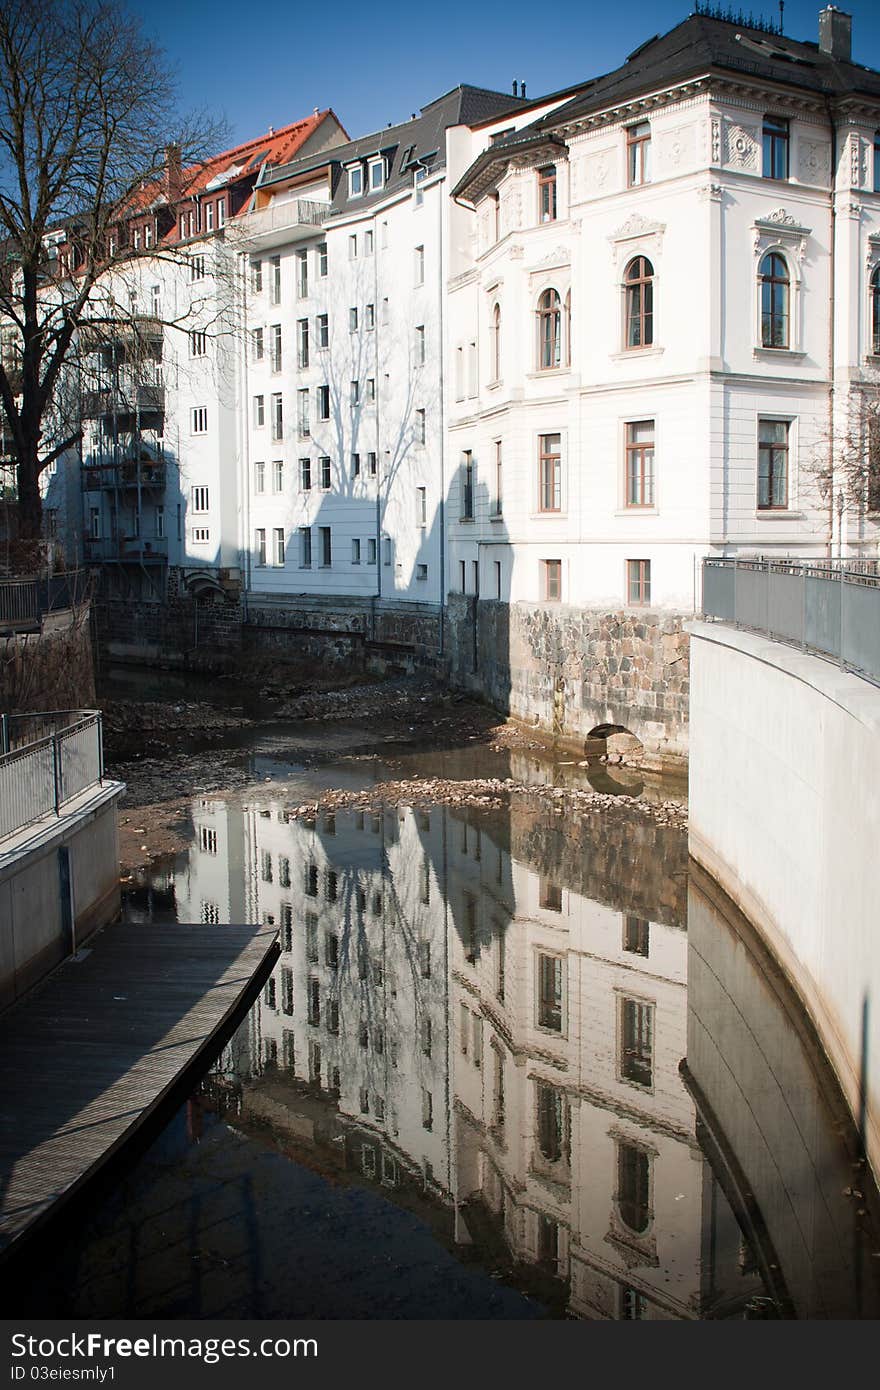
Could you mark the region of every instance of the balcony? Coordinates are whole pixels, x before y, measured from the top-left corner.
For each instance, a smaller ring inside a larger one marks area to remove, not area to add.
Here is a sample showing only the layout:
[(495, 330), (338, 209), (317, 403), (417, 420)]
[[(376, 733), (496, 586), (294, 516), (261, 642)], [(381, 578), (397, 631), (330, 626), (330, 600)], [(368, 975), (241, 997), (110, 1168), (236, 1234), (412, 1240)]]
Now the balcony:
[(164, 413), (165, 404), (165, 389), (161, 383), (126, 383), (120, 382), (119, 386), (85, 392), (82, 401), (83, 418), (94, 419), (109, 416), (119, 419), (138, 414), (151, 416)]
[(235, 230), (250, 249), (266, 249), (280, 245), (305, 239), (324, 223), (332, 211), (332, 205), (304, 199), (272, 202), (266, 207), (235, 220)]
[(118, 463), (88, 464), (83, 467), (82, 474), (83, 491), (134, 489), (144, 491), (163, 491), (166, 483), (166, 467), (160, 463), (127, 461)]
[(86, 565), (109, 563), (163, 564), (167, 561), (168, 549), (168, 542), (166, 537), (154, 537), (147, 539), (132, 537), (100, 538), (84, 537), (85, 561)]

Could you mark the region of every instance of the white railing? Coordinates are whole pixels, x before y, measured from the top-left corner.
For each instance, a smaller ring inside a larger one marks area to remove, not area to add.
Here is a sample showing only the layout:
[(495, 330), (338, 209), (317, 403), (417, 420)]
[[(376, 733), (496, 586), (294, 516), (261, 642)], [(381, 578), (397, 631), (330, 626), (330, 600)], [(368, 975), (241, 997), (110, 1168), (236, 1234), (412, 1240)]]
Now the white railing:
[(298, 226), (317, 227), (325, 221), (332, 209), (330, 204), (304, 199), (295, 199), (282, 202), (274, 201), (266, 208), (253, 212), (238, 220), (239, 229), (245, 238), (258, 238), (274, 232), (287, 230)]
[(100, 784), (102, 777), (102, 720), (99, 711), (60, 711), (33, 715), (0, 716), (0, 828), (0, 842), (47, 815), (61, 816), (64, 806), (91, 786)]

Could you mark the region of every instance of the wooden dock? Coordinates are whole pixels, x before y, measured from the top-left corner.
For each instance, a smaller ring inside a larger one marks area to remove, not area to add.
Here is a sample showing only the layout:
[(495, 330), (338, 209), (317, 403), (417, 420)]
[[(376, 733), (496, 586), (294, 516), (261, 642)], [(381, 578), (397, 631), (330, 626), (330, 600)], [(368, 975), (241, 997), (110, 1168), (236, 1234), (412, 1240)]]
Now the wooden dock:
[(185, 1076), (195, 1076), (208, 1059), (222, 1032), (258, 990), (278, 956), (276, 929), (247, 926), (155, 926), (118, 925), (105, 929), (80, 956), (66, 961), (47, 981), (0, 1018), (0, 1259), (14, 1251), (25, 1235), (33, 1232), (59, 1204), (72, 1196), (127, 1142)]

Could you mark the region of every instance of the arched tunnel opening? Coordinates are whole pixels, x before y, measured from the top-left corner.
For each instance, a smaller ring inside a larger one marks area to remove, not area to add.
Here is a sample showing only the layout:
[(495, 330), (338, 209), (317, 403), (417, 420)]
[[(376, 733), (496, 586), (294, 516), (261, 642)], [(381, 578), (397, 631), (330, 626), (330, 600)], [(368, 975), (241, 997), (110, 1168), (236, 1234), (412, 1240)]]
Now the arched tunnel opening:
[(640, 740), (622, 724), (605, 722), (594, 726), (586, 736), (584, 749), (587, 760), (613, 764), (639, 761), (643, 753), (643, 746)]

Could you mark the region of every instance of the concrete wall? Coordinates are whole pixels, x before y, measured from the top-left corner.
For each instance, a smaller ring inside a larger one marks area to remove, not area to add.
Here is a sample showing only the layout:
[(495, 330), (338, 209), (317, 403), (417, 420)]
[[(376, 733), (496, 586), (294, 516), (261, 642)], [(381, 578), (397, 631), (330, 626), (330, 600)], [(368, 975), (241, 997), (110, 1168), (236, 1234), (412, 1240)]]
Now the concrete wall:
[[(122, 783), (107, 783), (79, 809), (29, 838), (24, 846), (0, 857), (0, 1008), (8, 1006), (102, 926), (114, 919), (120, 906), (116, 801), (123, 790)], [(62, 908), (60, 852), (65, 847), (69, 852), (73, 927), (72, 939)]]
[(690, 851), (761, 933), (798, 992), (821, 1038), (855, 1118), (864, 1110), (865, 1146), (875, 1173), (880, 1173), (880, 957), (877, 949), (875, 867), (880, 830), (880, 690), (820, 659), (726, 626), (691, 623)]
[(607, 611), (545, 603), (504, 603), (458, 594), (448, 595), (447, 653), (452, 681), (479, 692), (500, 709), (570, 740), (581, 741), (598, 725), (618, 724), (636, 736), (644, 746), (643, 765), (672, 768), (686, 764), (687, 752), (688, 690), (688, 641), (679, 615), (649, 611)]

